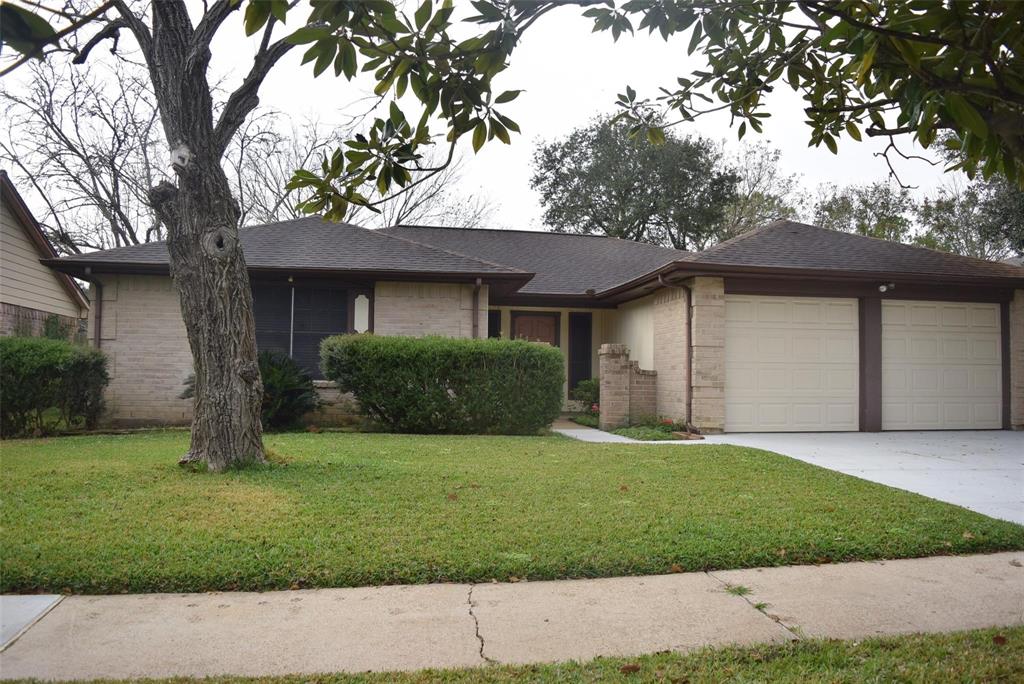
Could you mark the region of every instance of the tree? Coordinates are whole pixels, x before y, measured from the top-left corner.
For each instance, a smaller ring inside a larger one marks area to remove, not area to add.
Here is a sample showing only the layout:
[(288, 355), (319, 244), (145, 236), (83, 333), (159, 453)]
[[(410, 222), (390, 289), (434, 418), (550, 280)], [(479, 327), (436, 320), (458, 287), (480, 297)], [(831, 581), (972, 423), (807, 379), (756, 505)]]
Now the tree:
[(785, 174), (779, 168), (779, 151), (763, 143), (744, 146), (725, 161), (737, 176), (736, 197), (723, 208), (723, 216), (714, 228), (716, 241), (723, 241), (776, 220), (793, 218), (798, 215), (801, 201), (798, 197), (799, 177)]
[(908, 190), (890, 182), (877, 182), (869, 185), (853, 186), (839, 189), (833, 186), (823, 189), (814, 209), (814, 223), (822, 227), (897, 242), (905, 242), (910, 239), (916, 205)]
[(564, 139), (542, 144), (534, 153), (531, 186), (540, 193), (545, 222), (559, 232), (589, 233), (596, 232), (616, 237), (685, 249), (703, 249), (713, 238), (712, 226), (722, 219), (723, 206), (734, 200), (736, 176), (722, 166), (720, 152), (711, 141), (698, 137), (678, 138), (669, 134), (663, 144), (653, 145), (644, 138), (630, 137), (627, 125), (605, 116), (572, 132)]
[(113, 62), (107, 79), (51, 60), (30, 65), (32, 78), (28, 89), (1, 89), (0, 94), (6, 128), (0, 141), (0, 159), (11, 166), (18, 180), (34, 188), (47, 209), (40, 217), (57, 249), (64, 253), (124, 246), (163, 239), (164, 232), (149, 206), (146, 195), (149, 188), (168, 177), (156, 160), (167, 158), (161, 149), (157, 109), (150, 91), (136, 69), (123, 62)]
[[(0, 139), (0, 160), (11, 166), (18, 181), (36, 190), (37, 198), (46, 208), (39, 216), (46, 232), (62, 254), (111, 248), (164, 239), (167, 234), (148, 202), (147, 192), (159, 181), (170, 180), (162, 162), (169, 156), (161, 134), (160, 117), (145, 69), (126, 59), (77, 67), (56, 56), (45, 62), (29, 64), (32, 78), (28, 89), (0, 88), (0, 98), (7, 127)], [(344, 140), (355, 122), (344, 128), (328, 128), (315, 121), (292, 123), (288, 134), (282, 132), (281, 115), (263, 108), (253, 113), (234, 136), (224, 156), (224, 165), (240, 210), (240, 225), (271, 222), (299, 216), (293, 205), (303, 197), (290, 195), (285, 186), (295, 169), (309, 164)]]
[[(348, 215), (347, 220), (362, 225), (374, 227), (386, 227), (403, 224), (420, 224), (441, 225), (460, 228), (487, 228), (493, 219), (496, 209), (495, 205), (487, 195), (462, 189), (467, 182), (463, 158), (456, 158), (452, 164), (445, 166), (442, 171), (397, 197), (394, 201), (381, 205), (378, 213), (357, 205)], [(433, 163), (442, 164), (443, 160), (435, 159)]]
[(962, 255), (991, 260), (1000, 260), (1022, 251), (1021, 237), (1024, 233), (1024, 192), (1004, 181), (978, 181), (968, 184), (952, 184), (939, 190), (935, 197), (925, 199), (917, 209), (917, 216), (924, 232), (914, 240), (918, 244)]

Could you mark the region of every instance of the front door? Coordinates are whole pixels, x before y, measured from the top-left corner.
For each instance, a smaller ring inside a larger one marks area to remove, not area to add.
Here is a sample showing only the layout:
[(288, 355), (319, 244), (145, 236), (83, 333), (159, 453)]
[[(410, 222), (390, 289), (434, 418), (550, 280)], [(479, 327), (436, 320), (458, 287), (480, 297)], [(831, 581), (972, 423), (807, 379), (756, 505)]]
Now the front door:
[(559, 315), (555, 313), (550, 314), (546, 313), (526, 313), (514, 312), (512, 319), (512, 337), (516, 339), (523, 339), (531, 341), (542, 342), (555, 346), (559, 345)]

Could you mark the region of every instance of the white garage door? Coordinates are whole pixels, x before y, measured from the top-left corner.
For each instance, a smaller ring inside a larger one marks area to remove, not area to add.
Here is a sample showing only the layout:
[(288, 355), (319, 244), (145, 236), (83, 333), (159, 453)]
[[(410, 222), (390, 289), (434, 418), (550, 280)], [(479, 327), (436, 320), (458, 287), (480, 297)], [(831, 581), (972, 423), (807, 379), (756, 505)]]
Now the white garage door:
[(858, 306), (856, 299), (726, 295), (725, 390), (725, 430), (732, 432), (755, 431), (850, 431), (859, 429), (858, 408), (859, 375)]
[(884, 301), (882, 305), (882, 428), (887, 430), (934, 429), (997, 429), (1001, 427), (1001, 355), (1000, 310), (998, 304), (909, 301)]

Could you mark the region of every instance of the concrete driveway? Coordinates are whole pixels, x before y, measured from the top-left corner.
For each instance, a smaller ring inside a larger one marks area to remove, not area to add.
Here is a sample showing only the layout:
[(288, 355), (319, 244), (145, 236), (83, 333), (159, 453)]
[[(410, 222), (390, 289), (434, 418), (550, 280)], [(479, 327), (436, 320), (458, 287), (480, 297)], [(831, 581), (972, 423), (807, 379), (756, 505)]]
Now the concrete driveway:
[(919, 431), (913, 432), (857, 433), (754, 433), (708, 436), (705, 443), (723, 443), (754, 447), (776, 452), (816, 465), (952, 503), (990, 516), (1024, 524), (1024, 432), (996, 431)]

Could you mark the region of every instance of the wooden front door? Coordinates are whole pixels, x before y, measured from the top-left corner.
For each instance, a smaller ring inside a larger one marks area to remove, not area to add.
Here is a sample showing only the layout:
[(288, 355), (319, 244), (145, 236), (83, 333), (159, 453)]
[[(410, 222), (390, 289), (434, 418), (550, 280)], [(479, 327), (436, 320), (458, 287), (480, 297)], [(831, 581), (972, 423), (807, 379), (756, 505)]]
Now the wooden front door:
[(548, 343), (553, 346), (558, 346), (559, 342), (558, 329), (559, 325), (559, 314), (537, 314), (516, 312), (512, 318), (512, 338)]

